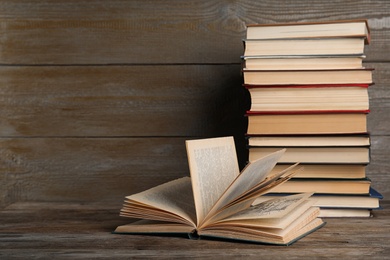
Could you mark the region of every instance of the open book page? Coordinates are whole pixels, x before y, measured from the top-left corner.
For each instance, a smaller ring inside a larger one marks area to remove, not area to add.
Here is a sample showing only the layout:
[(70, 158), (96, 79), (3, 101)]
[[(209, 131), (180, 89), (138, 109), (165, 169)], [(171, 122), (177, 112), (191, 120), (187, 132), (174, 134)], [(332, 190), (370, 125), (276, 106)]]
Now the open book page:
[(292, 165), (278, 173), (273, 173), (269, 175), (261, 182), (256, 185), (252, 188), (248, 190), (243, 194), (235, 200), (229, 203), (227, 206), (229, 206), (229, 204), (239, 203), (241, 201), (252, 199), (268, 192), (275, 187), (287, 181), (292, 177), (298, 172), (304, 168), (302, 167), (297, 168), (295, 167), (299, 164), (297, 163), (293, 165)]
[(212, 226), (219, 226), (223, 227), (230, 226), (238, 226), (250, 228), (263, 228), (284, 229), (288, 227), (294, 220), (298, 218), (302, 215), (307, 211), (312, 209), (314, 202), (310, 200), (308, 200), (301, 203), (295, 208), (290, 212), (279, 218), (254, 218), (244, 219), (246, 218), (240, 219), (224, 219), (217, 223), (212, 224)]
[(244, 169), (232, 183), (219, 199), (213, 207), (208, 213), (208, 217), (212, 216), (216, 212), (220, 209), (225, 206), (229, 203), (238, 198), (243, 194), (254, 187), (258, 184), (262, 182), (271, 171), (284, 153), (286, 149), (281, 150), (268, 155), (248, 164)]
[(207, 214), (227, 188), (238, 175), (239, 174), (239, 170), (233, 137), (223, 137), (219, 138), (215, 138), (186, 141), (188, 159), (194, 196), (197, 218), (197, 223), (200, 224)]
[(206, 226), (214, 222), (228, 217), (234, 214), (247, 208), (260, 196), (268, 192), (273, 188), (286, 181), (290, 179), (291, 176), (295, 174), (294, 168), (299, 164), (295, 164), (281, 171), (281, 172), (269, 175), (259, 183), (250, 189), (246, 191), (237, 198), (227, 204), (211, 215), (208, 216), (202, 224), (201, 227)]
[(204, 236), (247, 241), (255, 242), (276, 244), (287, 245), (312, 232), (324, 225), (324, 223), (321, 219), (316, 217), (319, 213), (319, 208), (313, 208), (299, 218), (296, 223), (292, 224), (293, 229), (289, 229), (286, 233), (284, 230), (276, 229), (262, 228), (258, 229), (254, 228), (244, 228), (237, 226), (233, 226), (213, 229), (213, 228), (202, 230), (197, 233), (201, 236)]
[(319, 216), (320, 210), (318, 207), (311, 207), (310, 209), (305, 212), (300, 216), (293, 221), (289, 226), (283, 229), (275, 229), (275, 234), (282, 236), (287, 236), (289, 233), (292, 234), (297, 232)]
[[(188, 177), (184, 177), (179, 179), (168, 182), (145, 191), (126, 197), (125, 206), (127, 205), (134, 211), (138, 218), (153, 219), (153, 213), (158, 217), (159, 212), (164, 211), (171, 213), (185, 220), (190, 226), (195, 226), (196, 215), (191, 184), (191, 179)], [(144, 216), (142, 216), (142, 212), (145, 212)], [(172, 219), (173, 222), (179, 220)], [(126, 211), (125, 207), (123, 211)]]
[[(265, 220), (266, 219), (279, 219), (291, 214), (292, 211), (297, 209), (300, 204), (306, 204), (303, 202), (307, 202), (312, 193), (304, 193), (302, 194), (290, 195), (268, 200), (251, 207), (247, 209), (237, 213), (227, 218), (222, 220), (221, 222), (226, 222), (247, 220), (256, 219), (256, 220), (261, 219)], [(310, 200), (310, 205), (307, 206), (306, 209), (311, 206), (314, 202)]]

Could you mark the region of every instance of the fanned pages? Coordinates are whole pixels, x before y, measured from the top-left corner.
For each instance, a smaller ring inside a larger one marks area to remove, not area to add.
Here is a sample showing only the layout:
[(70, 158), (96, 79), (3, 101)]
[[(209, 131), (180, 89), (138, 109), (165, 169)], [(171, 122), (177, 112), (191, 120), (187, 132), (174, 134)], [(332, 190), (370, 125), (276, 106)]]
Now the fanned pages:
[(311, 193), (298, 194), (285, 197), (280, 197), (252, 206), (256, 198), (290, 179), (296, 172), (298, 163), (285, 168), (278, 172), (271, 171), (285, 152), (285, 148), (265, 156), (248, 164), (240, 174), (239, 170), (233, 137), (213, 138), (187, 141), (186, 145), (190, 172), (190, 177), (180, 178), (139, 193), (126, 197), (120, 215), (126, 217), (142, 219), (135, 222), (117, 227), (114, 233), (137, 234), (159, 233), (170, 234), (188, 234), (190, 238), (206, 238), (211, 237), (263, 243), (288, 245), (295, 241), (321, 227), (324, 223), (318, 218), (319, 209), (313, 206), (313, 201), (309, 200)]

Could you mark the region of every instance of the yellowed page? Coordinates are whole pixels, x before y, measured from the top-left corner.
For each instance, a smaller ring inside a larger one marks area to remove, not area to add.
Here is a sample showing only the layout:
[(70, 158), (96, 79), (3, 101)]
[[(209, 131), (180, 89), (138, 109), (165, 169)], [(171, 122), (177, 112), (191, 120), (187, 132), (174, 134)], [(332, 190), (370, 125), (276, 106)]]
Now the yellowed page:
[[(135, 202), (134, 205), (139, 205), (139, 203), (145, 204), (145, 207), (148, 208), (152, 207), (156, 208), (156, 212), (161, 210), (173, 213), (187, 220), (190, 225), (195, 226), (196, 215), (195, 211), (193, 195), (191, 187), (191, 179), (188, 177), (184, 177), (179, 179), (165, 183), (145, 191), (126, 197), (126, 202), (129, 203)], [(153, 217), (149, 215), (144, 218), (153, 219)], [(141, 211), (139, 209), (136, 213)], [(175, 221), (174, 219), (171, 221)]]
[(265, 228), (284, 229), (308, 210), (312, 207), (313, 201), (306, 200), (304, 201), (291, 211), (283, 216), (279, 218), (262, 218), (264, 217), (250, 219), (246, 219), (228, 220), (230, 219), (222, 220), (221, 222), (213, 224), (211, 227), (216, 226), (224, 227), (227, 226), (237, 226), (249, 228)]
[(201, 228), (209, 225), (216, 221), (218, 221), (228, 217), (236, 213), (246, 209), (254, 202), (257, 197), (267, 192), (273, 188), (290, 179), (291, 176), (295, 174), (295, 172), (291, 171), (297, 164), (289, 167), (279, 173), (270, 175), (268, 173), (267, 177), (250, 189), (245, 191), (232, 201), (222, 207), (212, 214), (211, 214), (204, 220), (200, 226)]
[(265, 156), (253, 162), (248, 164), (242, 172), (232, 183), (217, 202), (213, 208), (209, 211), (209, 216), (213, 214), (217, 211), (243, 194), (264, 180), (274, 167), (279, 159), (281, 158), (285, 151), (285, 149), (283, 149)]
[(254, 188), (249, 189), (242, 194), (241, 194), (239, 198), (229, 203), (237, 203), (240, 201), (248, 199), (255, 197), (253, 196), (257, 197), (268, 192), (274, 188), (282, 183), (286, 182), (288, 180), (298, 172), (302, 170), (304, 168), (302, 167), (296, 169), (296, 166), (300, 163), (297, 163), (277, 173), (270, 172), (265, 179), (253, 187)]
[(214, 138), (186, 141), (187, 151), (188, 158), (195, 203), (197, 218), (197, 223), (200, 224), (207, 214), (227, 188), (239, 174), (239, 170), (233, 137), (222, 137), (218, 138)]
[[(302, 223), (308, 223), (295, 232), (291, 232), (291, 231), (287, 234), (281, 234), (279, 229), (251, 229), (232, 226), (226, 230), (225, 226), (224, 229), (210, 229), (202, 230), (197, 233), (201, 236), (206, 236), (229, 239), (258, 242), (265, 243), (277, 244), (286, 245), (291, 243), (295, 240), (301, 237), (306, 235), (324, 225), (323, 221), (319, 218), (315, 218), (311, 221), (309, 223), (307, 219)], [(279, 231), (278, 233), (272, 233), (273, 230)], [(315, 208), (312, 209), (315, 210)]]
[(308, 200), (312, 193), (304, 193), (300, 194), (293, 195), (285, 196), (273, 199), (260, 203), (245, 210), (237, 213), (223, 220), (224, 221), (242, 220), (253, 219), (258, 219), (281, 218), (288, 214), (293, 210), (297, 208), (299, 204), (302, 204), (303, 202)]

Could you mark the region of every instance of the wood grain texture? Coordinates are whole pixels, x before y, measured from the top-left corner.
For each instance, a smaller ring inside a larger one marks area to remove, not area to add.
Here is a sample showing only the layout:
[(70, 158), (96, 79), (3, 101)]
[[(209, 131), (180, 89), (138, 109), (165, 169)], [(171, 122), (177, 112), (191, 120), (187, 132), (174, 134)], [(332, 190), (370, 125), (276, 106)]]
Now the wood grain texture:
[[(183, 176), (189, 176), (189, 171), (184, 141), (191, 138), (163, 138), (159, 137), (137, 138), (107, 138), (0, 138), (0, 187), (0, 208), (19, 201), (76, 201), (91, 202), (102, 201), (115, 202), (120, 205), (125, 196), (133, 194)], [(240, 156), (245, 150), (245, 146), (237, 142), (237, 148), (239, 159), (245, 159)]]
[(215, 259), (215, 257), (230, 259), (259, 259), (259, 255), (264, 259), (387, 259), (390, 252), (390, 246), (389, 203), (385, 204), (385, 210), (374, 211), (374, 217), (369, 219), (362, 218), (346, 219), (327, 219), (327, 224), (322, 228), (290, 246), (286, 247), (244, 243), (233, 243), (225, 241), (205, 240), (193, 240), (183, 237), (170, 237), (131, 235), (115, 235), (110, 233), (119, 225), (129, 223), (130, 220), (119, 217), (117, 208), (98, 205), (70, 203), (17, 203), (0, 212), (1, 221), (0, 226), (0, 257), (4, 259), (23, 259), (27, 258), (60, 259), (66, 258), (77, 259), (93, 259), (97, 258), (118, 259)]
[[(117, 0), (0, 0), (0, 255), (1, 259), (49, 258), (93, 259), (98, 258), (120, 259), (187, 258), (213, 259), (217, 256), (222, 258), (267, 259), (387, 259), (390, 253), (389, 234), (390, 163), (388, 159), (390, 144), (390, 0), (325, 1), (317, 0), (212, 1), (194, 0), (187, 1)], [(119, 217), (119, 210), (125, 196), (188, 174), (184, 141), (191, 138), (234, 135), (241, 167), (245, 164), (247, 153), (244, 136), (246, 123), (243, 113), (249, 107), (248, 94), (241, 86), (240, 65), (246, 24), (356, 19), (367, 18), (372, 34), (372, 43), (366, 47), (365, 67), (374, 67), (374, 85), (369, 90), (371, 112), (368, 116), (368, 125), (371, 135), (371, 161), (367, 173), (374, 185), (386, 198), (380, 203), (384, 209), (375, 212), (371, 219), (328, 219), (325, 227), (289, 247), (280, 247), (204, 240), (194, 241), (181, 237), (121, 236), (111, 234), (115, 227), (130, 221)]]
[(249, 105), (248, 93), (241, 87), (242, 81), (239, 65), (213, 65), (161, 66), (45, 66), (41, 67), (31, 66), (0, 67), (0, 88), (2, 92), (0, 99), (0, 136), (55, 136), (194, 136), (227, 134), (239, 131), (243, 134), (246, 128), (244, 114)]
[(372, 135), (382, 135), (387, 136), (389, 135), (390, 109), (390, 71), (389, 69), (390, 63), (367, 63), (366, 66), (375, 69), (373, 72), (373, 79), (375, 84), (369, 88), (370, 106), (371, 111), (368, 117), (368, 129)]
[(390, 18), (389, 12), (390, 4), (387, 0), (367, 1), (329, 1), (325, 4), (322, 0), (309, 1), (253, 1), (246, 0), (236, 1), (203, 1), (199, 0), (185, 1), (149, 1), (139, 0), (130, 2), (125, 0), (105, 1), (94, 0), (90, 1), (60, 1), (38, 0), (32, 5), (27, 0), (1, 0), (0, 5), (0, 40), (2, 47), (0, 51), (0, 64), (107, 64), (194, 63), (239, 63), (243, 50), (242, 40), (245, 36), (246, 24), (306, 21), (317, 21), (364, 18), (368, 19), (371, 27), (373, 40), (371, 45), (367, 47), (368, 60), (389, 60)]
[(18, 138), (16, 139), (0, 139), (0, 167), (1, 199), (3, 206), (18, 201), (91, 201), (109, 201), (115, 200), (120, 204), (124, 197), (135, 191), (139, 192), (143, 190), (182, 176), (189, 175), (187, 163), (184, 138), (30, 138), (26, 139)]
[(258, 1), (209, 1), (91, 0), (87, 1), (69, 0), (0, 0), (0, 184), (5, 188), (0, 191), (0, 207), (23, 201), (80, 201), (86, 203), (104, 200), (118, 203), (127, 195), (183, 175), (187, 173), (186, 158), (182, 144), (187, 138), (235, 135), (241, 166), (245, 163), (246, 154), (244, 137), (246, 121), (242, 114), (248, 107), (248, 94), (241, 87), (240, 65), (246, 24), (367, 18), (372, 31), (372, 42), (366, 48), (365, 66), (375, 68), (374, 77), (375, 85), (369, 89), (371, 113), (368, 118), (368, 127), (372, 136), (372, 162), (368, 169), (374, 184), (386, 197), (390, 196), (388, 151), (390, 142), (389, 136), (390, 36), (390, 2), (385, 0), (331, 1)]

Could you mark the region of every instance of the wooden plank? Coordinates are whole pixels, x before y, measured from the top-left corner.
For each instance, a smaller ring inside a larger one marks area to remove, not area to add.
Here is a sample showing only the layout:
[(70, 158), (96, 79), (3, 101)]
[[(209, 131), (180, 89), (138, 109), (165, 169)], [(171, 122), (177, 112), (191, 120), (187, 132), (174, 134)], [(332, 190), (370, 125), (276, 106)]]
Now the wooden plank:
[(117, 202), (121, 202), (125, 196), (188, 174), (188, 170), (185, 147), (184, 138), (58, 138), (24, 138), (10, 139), (0, 139), (1, 148), (0, 153), (0, 168), (2, 173), (0, 179), (2, 189), (0, 199), (3, 205), (25, 200), (34, 201), (89, 201), (112, 200), (114, 197)]
[(390, 51), (388, 43), (390, 36), (388, 23), (390, 4), (387, 0), (342, 2), (330, 1), (325, 5), (322, 0), (309, 1), (301, 0), (292, 2), (271, 0), (255, 2), (249, 0), (233, 1), (179, 1), (160, 2), (139, 0), (130, 2), (122, 0), (108, 1), (91, 0), (87, 2), (72, 0), (49, 1), (45, 0), (35, 1), (33, 6), (30, 1), (18, 0), (2, 0), (0, 7), (0, 40), (2, 47), (0, 51), (0, 64), (94, 64), (125, 63), (129, 64), (172, 63), (239, 63), (243, 50), (242, 40), (245, 36), (245, 24), (308, 21), (320, 21), (344, 19), (368, 18), (372, 31), (372, 44), (366, 48), (368, 60), (390, 60)]
[[(132, 194), (177, 178), (189, 175), (185, 144), (185, 140), (191, 138), (160, 138), (146, 137), (143, 138), (0, 138), (0, 187), (0, 207), (19, 201), (77, 201), (82, 202), (113, 201), (120, 204), (125, 196)], [(245, 146), (239, 144), (243, 139), (237, 142), (237, 151), (242, 162), (242, 154), (245, 150)]]
[(371, 113), (368, 116), (368, 128), (371, 134), (376, 135), (389, 135), (388, 129), (390, 129), (390, 87), (390, 63), (366, 63), (365, 65), (370, 68), (374, 68), (373, 75), (373, 79), (375, 84), (369, 88), (370, 106)]
[(390, 150), (389, 146), (390, 142), (390, 136), (371, 136), (371, 161), (367, 169), (367, 173), (368, 177), (372, 180), (372, 186), (382, 193), (386, 199), (390, 197), (390, 171), (389, 158)]
[(191, 136), (231, 134), (239, 132), (244, 133), (245, 121), (244, 114), (248, 104), (246, 91), (241, 87), (240, 65), (202, 65), (182, 66), (31, 66), (10, 66), (0, 67), (0, 86), (2, 93), (0, 97), (0, 136), (164, 136)]
[(86, 259), (103, 258), (127, 259), (132, 258), (186, 259), (191, 258), (212, 259), (216, 256), (229, 259), (235, 258), (258, 259), (260, 254), (264, 259), (358, 259), (362, 258), (377, 259), (387, 259), (390, 248), (389, 205), (389, 201), (385, 201), (383, 210), (375, 211), (373, 218), (346, 218), (326, 219), (327, 224), (322, 228), (288, 247), (284, 247), (245, 243), (234, 243), (226, 241), (210, 240), (193, 240), (183, 237), (128, 235), (116, 235), (111, 233), (117, 225), (128, 223), (127, 219), (118, 217), (118, 208), (88, 204), (44, 203), (17, 203), (0, 212), (0, 227), (2, 231), (0, 235), (0, 256), (5, 259), (14, 258), (58, 258)]

